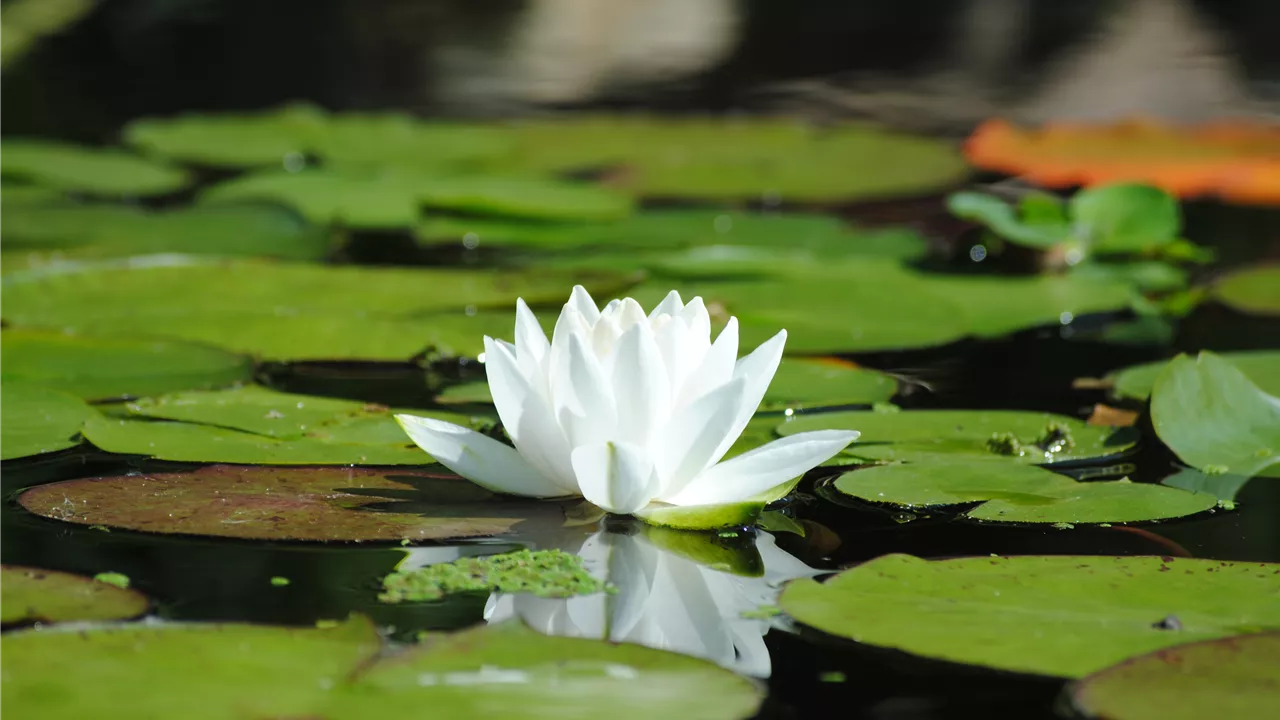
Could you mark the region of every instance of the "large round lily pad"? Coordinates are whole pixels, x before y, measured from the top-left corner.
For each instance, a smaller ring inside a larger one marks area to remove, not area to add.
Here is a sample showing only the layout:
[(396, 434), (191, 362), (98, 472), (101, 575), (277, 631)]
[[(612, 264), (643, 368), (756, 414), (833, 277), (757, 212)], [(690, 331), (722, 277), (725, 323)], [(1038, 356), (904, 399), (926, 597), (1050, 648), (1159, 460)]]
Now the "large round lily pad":
[(0, 386), (0, 405), (3, 409), (4, 419), (0, 426), (0, 459), (10, 459), (65, 449), (79, 444), (78, 434), (84, 422), (99, 415), (95, 410), (73, 395), (32, 383), (6, 380)]
[(862, 435), (842, 454), (870, 461), (920, 461), (939, 460), (949, 462), (968, 458), (1003, 459), (1021, 463), (1040, 464), (1102, 457), (1120, 452), (1134, 445), (1131, 432), (1087, 424), (1074, 418), (1045, 413), (999, 410), (917, 410), (897, 412), (854, 411), (798, 415), (779, 425), (776, 432), (784, 436), (812, 430), (829, 429), (858, 430)]
[(1156, 379), (1151, 400), (1151, 420), (1157, 435), (1184, 462), (1208, 474), (1248, 477), (1260, 474), (1273, 474), (1280, 466), (1280, 399), (1262, 391), (1234, 365), (1212, 353), (1202, 352), (1196, 359), (1182, 355), (1169, 362)]
[(1126, 309), (1135, 295), (1130, 283), (1107, 278), (1093, 278), (1077, 275), (1033, 277), (947, 276), (928, 276), (928, 286), (933, 293), (945, 297), (965, 314), (972, 332), (980, 337), (993, 337), (1036, 326), (1068, 324), (1077, 317), (1093, 313), (1113, 312)]
[[(348, 400), (282, 393), (255, 386), (247, 386), (225, 390), (175, 393), (125, 404), (115, 417), (99, 417), (85, 424), (83, 436), (101, 449), (119, 453), (138, 454), (174, 461), (261, 464), (304, 464), (421, 465), (433, 460), (415, 446), (394, 420), (394, 409)], [(477, 429), (490, 423), (490, 418), (448, 412), (412, 411)]]
[(179, 168), (116, 150), (96, 149), (34, 139), (7, 139), (0, 148), (0, 172), (7, 177), (17, 178), (47, 187), (104, 196), (155, 195), (176, 191), (186, 186), (190, 179), (187, 173)]
[(83, 335), (37, 330), (8, 329), (0, 337), (0, 371), (5, 382), (17, 380), (39, 383), (90, 399), (103, 399), (130, 395), (135, 396), (187, 389), (210, 388), (250, 379), (253, 363), (246, 357), (207, 346), (173, 340)]
[(753, 716), (763, 693), (747, 679), (702, 660), (628, 644), (544, 636), (517, 623), (485, 625), (450, 635), (433, 635), (402, 653), (384, 653), (375, 628), (366, 620), (356, 618), (333, 628), (289, 628), (242, 624), (197, 624), (93, 629), (82, 633), (17, 632), (0, 639), (7, 660), (3, 674), (4, 708), (17, 716), (55, 719), (92, 717), (107, 720), (177, 716), (199, 720), (323, 717), (332, 720), (420, 715), (425, 707), (443, 718), (591, 718), (606, 714), (624, 720), (637, 720), (660, 715), (732, 720)]
[(918, 463), (892, 464), (861, 469), (843, 474), (833, 484), (838, 491), (864, 500), (913, 507), (941, 506), (982, 502), (964, 515), (975, 520), (1018, 523), (1113, 523), (1151, 521), (1194, 514), (1216, 507), (1218, 498), (1214, 495), (1149, 484), (1136, 484), (1128, 481), (1102, 482), (1080, 482), (1039, 467), (988, 460), (958, 460), (944, 463)]
[(27, 204), (11, 207), (6, 203), (4, 216), (5, 250), (58, 251), (78, 259), (86, 259), (171, 252), (219, 256), (256, 256), (298, 260), (317, 260), (327, 254), (332, 244), (329, 229), (308, 223), (289, 209), (265, 204), (194, 207), (155, 212), (117, 205), (82, 205), (63, 203)]
[(17, 500), (24, 508), (39, 515), (69, 522), (149, 532), (270, 540), (333, 541), (414, 541), (487, 536), (511, 532), (521, 521), (564, 522), (560, 505), (550, 502), (500, 500), (478, 486), (454, 475), (410, 469), (387, 469), (213, 465), (187, 473), (163, 473), (70, 480), (34, 487), (22, 493)]
[(886, 555), (842, 573), (824, 583), (803, 579), (788, 584), (779, 601), (783, 610), (804, 624), (867, 644), (895, 648), (923, 656), (1014, 671), (1079, 678), (1135, 655), (1179, 644), (1280, 627), (1280, 603), (1276, 603), (1276, 580), (1280, 565), (1180, 558), (1059, 556), (979, 557), (934, 561), (896, 554)]
[(1280, 315), (1280, 264), (1271, 264), (1238, 270), (1220, 279), (1214, 287), (1214, 297), (1231, 308), (1247, 313), (1270, 316)]
[(1234, 718), (1262, 718), (1280, 716), (1280, 632), (1270, 632), (1190, 643), (1164, 649), (1128, 660), (1084, 678), (1073, 687), (1071, 695), (1075, 707), (1089, 717), (1102, 717), (1111, 720), (1196, 720), (1209, 717)]
[(562, 304), (576, 282), (602, 297), (627, 287), (638, 277), (618, 272), (496, 271), (341, 267), (245, 260), (216, 262), (179, 257), (146, 263), (98, 263), (63, 272), (28, 271), (4, 277), (2, 298), (6, 320), (14, 324), (109, 333), (140, 333), (204, 342), (233, 350), (283, 359), (404, 359), (436, 343), (435, 338), (442, 332), (455, 342), (463, 328), (476, 345), (495, 318), (481, 309), (501, 308), (503, 336), (514, 324), (512, 309), (518, 296), (533, 304)]
[(0, 621), (4, 624), (37, 622), (46, 623), (73, 621), (101, 621), (133, 618), (145, 613), (149, 604), (147, 598), (135, 590), (120, 587), (83, 576), (43, 569), (5, 565), (0, 568)]
[[(1242, 372), (1263, 391), (1273, 395), (1280, 395), (1280, 351), (1272, 350), (1229, 352), (1217, 354), (1220, 358), (1229, 362)], [(1121, 399), (1147, 400), (1158, 376), (1169, 362), (1163, 360), (1124, 368), (1109, 375), (1112, 382), (1114, 394)]]

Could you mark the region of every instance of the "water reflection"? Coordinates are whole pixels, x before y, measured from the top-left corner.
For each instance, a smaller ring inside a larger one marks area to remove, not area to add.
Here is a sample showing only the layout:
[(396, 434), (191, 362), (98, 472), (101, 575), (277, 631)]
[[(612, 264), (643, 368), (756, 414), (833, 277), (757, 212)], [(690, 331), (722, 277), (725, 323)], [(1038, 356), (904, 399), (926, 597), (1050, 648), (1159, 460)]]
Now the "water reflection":
[(738, 672), (757, 677), (768, 677), (772, 662), (763, 639), (773, 621), (758, 614), (760, 606), (773, 606), (783, 581), (821, 573), (776, 546), (774, 538), (766, 532), (732, 539), (731, 544), (713, 533), (688, 533), (649, 528), (632, 528), (632, 532), (603, 531), (562, 538), (550, 546), (581, 555), (590, 573), (615, 585), (617, 593), (561, 599), (494, 593), (485, 607), (485, 621), (498, 622), (517, 616), (534, 629), (547, 634), (635, 643), (707, 659)]

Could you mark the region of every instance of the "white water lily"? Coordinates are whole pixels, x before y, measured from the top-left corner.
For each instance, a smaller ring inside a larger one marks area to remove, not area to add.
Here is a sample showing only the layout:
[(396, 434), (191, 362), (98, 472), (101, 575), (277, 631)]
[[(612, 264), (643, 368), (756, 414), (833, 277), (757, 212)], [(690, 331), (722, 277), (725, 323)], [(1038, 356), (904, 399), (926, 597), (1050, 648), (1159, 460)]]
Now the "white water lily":
[(685, 304), (674, 290), (648, 315), (634, 299), (614, 300), (601, 311), (584, 288), (577, 286), (561, 312), (550, 342), (523, 299), (517, 301), (514, 345), (485, 336), (485, 368), (494, 405), (514, 448), (473, 430), (438, 420), (408, 415), (395, 416), (415, 443), (453, 471), (492, 491), (535, 497), (581, 496), (601, 509), (618, 514), (636, 514), (661, 505), (702, 507), (744, 503), (791, 480), (835, 455), (859, 435), (850, 431), (819, 431), (792, 435), (721, 462), (758, 407), (782, 357), (785, 329), (739, 360), (737, 319), (732, 318), (712, 343), (710, 316), (700, 297)]

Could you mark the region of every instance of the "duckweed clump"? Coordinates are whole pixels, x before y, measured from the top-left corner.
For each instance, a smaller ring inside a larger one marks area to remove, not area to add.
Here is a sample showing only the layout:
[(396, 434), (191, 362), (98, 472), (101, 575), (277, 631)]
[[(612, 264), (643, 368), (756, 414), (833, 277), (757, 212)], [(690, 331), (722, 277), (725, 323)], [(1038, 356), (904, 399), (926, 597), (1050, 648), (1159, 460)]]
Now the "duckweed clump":
[(1050, 422), (1036, 442), (1037, 446), (1048, 453), (1056, 453), (1070, 450), (1075, 447), (1075, 441), (1068, 426), (1059, 422)]
[(1023, 454), (1022, 444), (1014, 434), (1009, 432), (999, 432), (993, 433), (992, 437), (987, 440), (986, 444), (987, 450), (997, 455), (1014, 456), (1019, 456)]
[(394, 572), (385, 577), (379, 600), (386, 603), (434, 601), (450, 594), (475, 591), (512, 593), (527, 593), (543, 597), (561, 598), (603, 592), (616, 592), (616, 588), (592, 576), (585, 568), (579, 556), (557, 550), (525, 550), (483, 557), (470, 557), (411, 570)]

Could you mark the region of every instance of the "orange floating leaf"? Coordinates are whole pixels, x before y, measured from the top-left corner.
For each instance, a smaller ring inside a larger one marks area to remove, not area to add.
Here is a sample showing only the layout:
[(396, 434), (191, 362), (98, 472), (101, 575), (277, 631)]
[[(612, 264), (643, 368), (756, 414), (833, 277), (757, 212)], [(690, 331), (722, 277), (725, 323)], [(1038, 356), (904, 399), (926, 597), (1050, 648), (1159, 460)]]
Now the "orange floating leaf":
[(1280, 124), (1247, 121), (1219, 122), (1193, 126), (1177, 126), (1139, 119), (1110, 124), (1058, 123), (1035, 130), (1022, 129), (997, 118), (982, 123), (965, 143), (964, 154), (971, 164), (984, 169), (1016, 175), (1038, 185), (1055, 188), (1098, 185), (1115, 182), (1141, 182), (1154, 185), (1182, 198), (1214, 196), (1238, 203), (1280, 205)]

